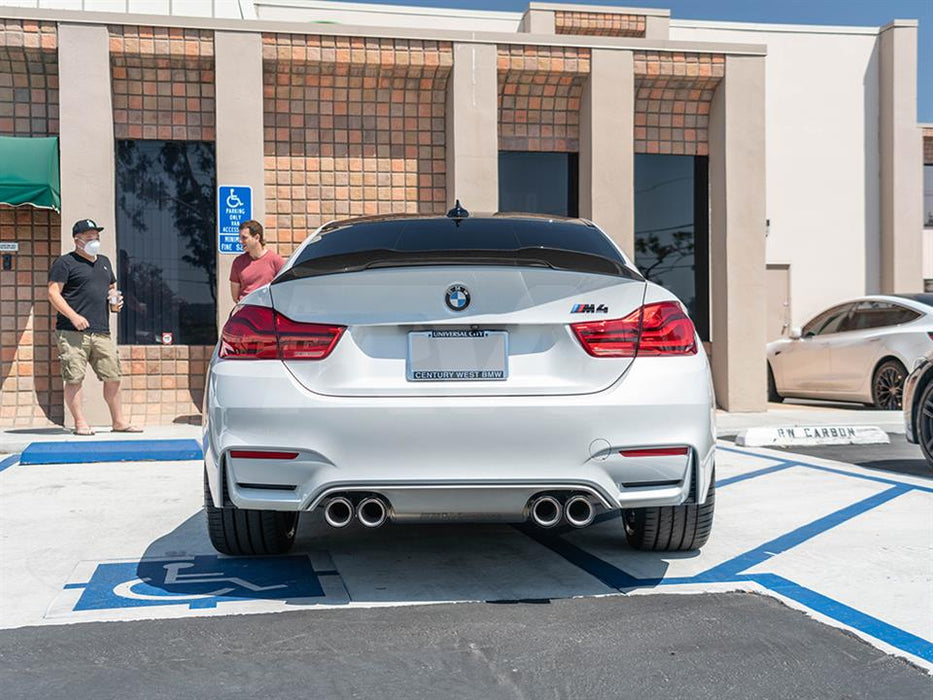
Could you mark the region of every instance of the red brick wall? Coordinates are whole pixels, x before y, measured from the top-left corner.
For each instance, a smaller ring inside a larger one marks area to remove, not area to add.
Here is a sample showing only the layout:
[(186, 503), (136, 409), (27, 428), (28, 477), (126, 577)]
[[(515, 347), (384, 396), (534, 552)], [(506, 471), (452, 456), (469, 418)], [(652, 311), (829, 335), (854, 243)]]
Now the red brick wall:
[(933, 165), (933, 128), (926, 128), (922, 129), (923, 137), (924, 164), (929, 165)]
[(58, 134), (58, 90), (57, 31), (55, 23), (44, 23), (25, 20), (0, 20), (0, 136), (47, 136)]
[(590, 53), (588, 49), (510, 45), (498, 47), (499, 133), (499, 150), (575, 152), (579, 150), (579, 114), (582, 92), (590, 70)]
[[(211, 141), (215, 140), (214, 33), (205, 30), (155, 27), (110, 26), (110, 43), (115, 139)], [(137, 426), (199, 421), (207, 366), (212, 348), (197, 346), (127, 346), (119, 346), (123, 374), (122, 395), (125, 414)]]
[(635, 85), (635, 125), (634, 144), (636, 153), (650, 153), (696, 155), (708, 155), (708, 132), (710, 107), (714, 92), (725, 71), (725, 61), (723, 55), (646, 52), (635, 52), (634, 59)]
[(127, 418), (136, 425), (182, 423), (199, 423), (207, 369), (213, 348), (197, 346), (118, 346), (123, 374), (122, 396)]
[(215, 136), (214, 57), (212, 32), (194, 29), (110, 26), (110, 42), (115, 138), (120, 139), (144, 139), (214, 141)]
[(627, 37), (644, 37), (646, 32), (646, 16), (640, 15), (597, 12), (565, 11), (555, 11), (555, 32), (558, 34)]
[[(57, 213), (25, 206), (16, 208), (0, 205), (0, 241), (19, 242), (19, 252), (12, 254), (13, 270), (0, 272), (0, 426), (9, 427), (60, 422), (63, 416), (62, 389), (59, 366), (51, 329), (54, 324), (51, 307), (47, 299), (47, 276), (52, 260), (60, 254), (60, 220)], [(56, 136), (59, 129), (57, 35), (56, 24), (21, 20), (0, 20), (0, 136)]]
[(12, 427), (60, 423), (63, 418), (63, 392), (57, 350), (53, 335), (54, 313), (47, 299), (48, 271), (52, 262), (60, 253), (60, 219), (57, 213), (25, 206), (15, 208), (0, 205), (0, 241), (19, 241), (19, 251), (13, 255), (14, 270), (0, 272), (0, 317), (2, 324), (0, 341), (0, 427)]
[(446, 86), (452, 63), (452, 45), (442, 42), (268, 34), (263, 36), (266, 212), (266, 236), (286, 256), (316, 227), (331, 219), (394, 212), (443, 212), (446, 204)]

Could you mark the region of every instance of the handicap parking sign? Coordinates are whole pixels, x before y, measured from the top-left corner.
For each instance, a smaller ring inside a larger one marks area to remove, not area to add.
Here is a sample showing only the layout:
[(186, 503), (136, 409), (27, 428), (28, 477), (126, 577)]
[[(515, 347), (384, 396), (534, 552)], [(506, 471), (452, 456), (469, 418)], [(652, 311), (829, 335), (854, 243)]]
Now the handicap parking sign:
[(148, 559), (138, 561), (98, 564), (88, 582), (66, 584), (66, 588), (83, 589), (73, 611), (99, 610), (170, 605), (187, 605), (191, 609), (216, 607), (221, 602), (252, 600), (282, 600), (325, 596), (308, 556), (289, 556), (254, 558), (247, 557), (231, 558), (206, 555), (192, 557)]
[(252, 189), (247, 186), (219, 186), (218, 191), (218, 248), (220, 253), (227, 253), (238, 254), (243, 252), (239, 242), (239, 228), (242, 223), (252, 218)]

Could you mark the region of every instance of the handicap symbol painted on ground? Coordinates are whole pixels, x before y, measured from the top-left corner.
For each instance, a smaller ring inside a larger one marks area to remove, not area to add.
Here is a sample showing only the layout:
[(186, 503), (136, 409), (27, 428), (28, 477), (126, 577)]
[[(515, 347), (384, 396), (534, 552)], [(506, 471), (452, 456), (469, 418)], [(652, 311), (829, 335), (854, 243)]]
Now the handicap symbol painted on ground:
[(191, 609), (216, 607), (219, 602), (254, 600), (279, 600), (325, 596), (324, 592), (308, 556), (291, 556), (256, 558), (225, 558), (211, 555), (171, 559), (155, 559), (127, 562), (98, 564), (87, 583), (66, 583), (66, 589), (83, 589), (74, 611), (169, 605), (188, 605)]

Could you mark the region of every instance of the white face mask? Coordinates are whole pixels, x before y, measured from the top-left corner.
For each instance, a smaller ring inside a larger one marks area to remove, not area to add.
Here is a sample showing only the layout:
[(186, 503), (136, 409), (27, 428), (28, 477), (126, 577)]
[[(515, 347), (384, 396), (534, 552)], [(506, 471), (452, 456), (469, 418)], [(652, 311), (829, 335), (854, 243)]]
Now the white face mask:
[(95, 256), (99, 253), (101, 246), (100, 240), (92, 240), (85, 243), (83, 247), (85, 253), (91, 256)]

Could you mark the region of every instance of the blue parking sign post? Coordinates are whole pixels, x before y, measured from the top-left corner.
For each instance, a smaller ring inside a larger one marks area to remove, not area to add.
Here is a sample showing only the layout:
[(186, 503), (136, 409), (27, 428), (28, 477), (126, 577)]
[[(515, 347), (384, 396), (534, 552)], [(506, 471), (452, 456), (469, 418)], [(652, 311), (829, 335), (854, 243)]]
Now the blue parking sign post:
[(242, 223), (252, 218), (252, 194), (251, 187), (245, 186), (218, 186), (218, 248), (220, 253), (238, 254), (243, 252), (239, 242), (239, 228)]

